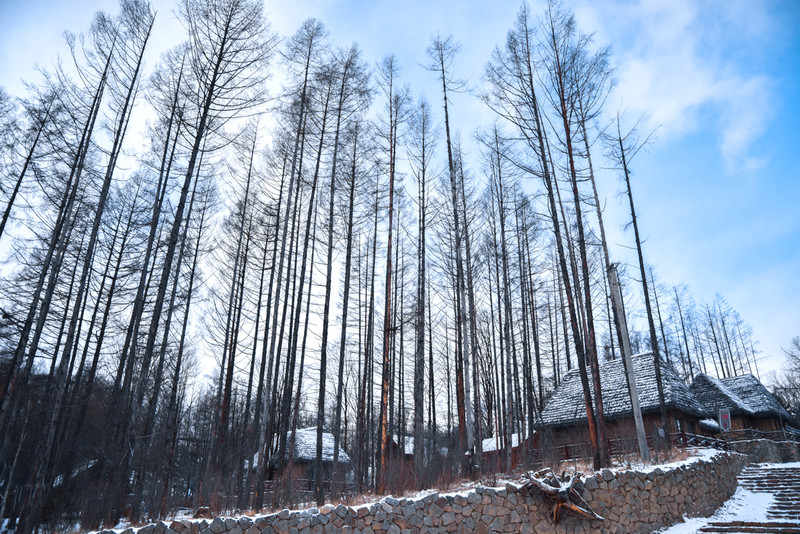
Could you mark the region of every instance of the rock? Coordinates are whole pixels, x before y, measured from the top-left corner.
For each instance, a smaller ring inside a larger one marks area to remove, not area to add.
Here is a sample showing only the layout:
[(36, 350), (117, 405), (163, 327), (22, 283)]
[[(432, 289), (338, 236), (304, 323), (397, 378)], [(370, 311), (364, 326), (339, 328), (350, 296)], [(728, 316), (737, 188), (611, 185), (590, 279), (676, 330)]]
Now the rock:
[(501, 517), (496, 517), (489, 526), (489, 530), (493, 532), (502, 532), (505, 526), (505, 520)]
[(218, 534), (223, 532), (227, 530), (226, 526), (225, 521), (219, 518), (215, 518), (208, 527), (214, 534)]
[(597, 480), (593, 477), (588, 477), (584, 482), (584, 487), (589, 490), (594, 490), (598, 488), (598, 484)]

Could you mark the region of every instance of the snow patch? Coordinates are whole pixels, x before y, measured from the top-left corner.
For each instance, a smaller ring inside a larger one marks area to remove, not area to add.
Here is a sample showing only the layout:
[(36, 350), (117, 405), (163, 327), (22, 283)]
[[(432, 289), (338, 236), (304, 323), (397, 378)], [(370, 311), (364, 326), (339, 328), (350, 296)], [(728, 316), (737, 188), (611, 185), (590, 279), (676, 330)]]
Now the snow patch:
[(684, 522), (656, 531), (662, 534), (694, 534), (701, 528), (712, 522), (730, 522), (734, 521), (757, 522), (765, 522), (769, 520), (766, 513), (774, 498), (774, 494), (768, 493), (757, 493), (739, 486), (731, 498), (710, 517), (706, 518), (688, 518), (684, 516)]

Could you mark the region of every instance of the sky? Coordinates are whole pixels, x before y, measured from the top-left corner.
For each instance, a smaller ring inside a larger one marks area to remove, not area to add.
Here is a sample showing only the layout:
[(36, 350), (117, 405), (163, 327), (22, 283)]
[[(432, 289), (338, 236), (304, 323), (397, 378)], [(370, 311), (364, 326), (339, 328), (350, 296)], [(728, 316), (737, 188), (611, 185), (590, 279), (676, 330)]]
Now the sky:
[[(656, 130), (649, 145), (632, 160), (633, 186), (646, 260), (653, 265), (659, 282), (672, 286), (686, 283), (698, 301), (712, 301), (718, 292), (752, 326), (763, 357), (762, 372), (781, 368), (781, 351), (800, 330), (800, 173), (797, 169), (800, 114), (800, 2), (773, 0), (564, 0), (564, 7), (573, 11), (581, 31), (593, 34), (597, 46), (611, 46), (617, 83), (605, 106), (610, 115), (621, 109), (628, 121), (641, 117), (640, 129), (644, 134)], [(441, 97), (434, 75), (420, 67), (428, 62), (425, 51), (431, 35), (452, 35), (462, 48), (454, 64), (455, 74), (476, 88), (493, 47), (502, 44), (520, 6), (517, 1), (346, 0), (266, 0), (265, 7), (273, 29), (281, 36), (291, 35), (307, 17), (316, 17), (325, 23), (333, 41), (343, 47), (357, 41), (367, 61), (373, 64), (393, 52), (415, 96), (423, 94), (437, 107)], [(85, 32), (96, 10), (116, 11), (116, 2), (105, 0), (0, 0), (0, 83), (11, 95), (24, 95), (22, 80), (39, 81), (35, 66), (48, 67), (64, 50), (63, 31)], [(605, 216), (613, 259), (634, 266), (633, 234), (623, 228), (630, 215), (616, 175), (608, 170), (600, 172), (599, 194), (606, 199)], [(163, 51), (180, 41), (183, 30), (175, 16), (173, 0), (154, 0), (157, 15), (148, 62), (151, 68)], [(492, 115), (470, 91), (453, 96), (451, 111), (454, 127), (468, 141), (478, 126), (491, 123)], [(542, 12), (541, 2), (531, 2), (534, 15)]]

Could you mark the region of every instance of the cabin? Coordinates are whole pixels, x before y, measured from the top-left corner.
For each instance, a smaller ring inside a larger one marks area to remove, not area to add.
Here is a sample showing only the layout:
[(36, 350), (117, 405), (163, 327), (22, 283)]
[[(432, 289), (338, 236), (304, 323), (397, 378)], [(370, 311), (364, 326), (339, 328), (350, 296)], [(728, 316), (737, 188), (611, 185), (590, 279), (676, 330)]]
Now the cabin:
[[(307, 485), (310, 490), (314, 481), (317, 439), (317, 429), (315, 426), (296, 430), (293, 452), (290, 466), (286, 457), (284, 463), (276, 474), (276, 478), (288, 476), (300, 486)], [(338, 463), (334, 465), (334, 438), (333, 434), (323, 431), (322, 438), (322, 455), (323, 481), (331, 482), (336, 467), (345, 474), (345, 480), (352, 479), (352, 461), (340, 444)], [(287, 438), (291, 442), (291, 433)]]
[[(792, 423), (792, 417), (758, 379), (751, 374), (720, 379), (702, 373), (696, 376), (690, 387), (691, 391), (706, 408), (710, 417), (716, 418), (720, 410), (725, 409), (730, 411), (732, 431), (756, 431), (766, 433), (787, 431), (787, 423)], [(722, 432), (717, 425), (716, 433)]]
[[(415, 442), (414, 437), (406, 435), (402, 436), (393, 434), (389, 446), (389, 456), (400, 459), (412, 466), (413, 464), (414, 446)], [(447, 456), (448, 451), (446, 447), (434, 447), (434, 441), (429, 438), (422, 438), (423, 448), (422, 452), (423, 456), (423, 463), (428, 464), (438, 458)]]
[[(482, 440), (483, 466), (489, 469), (495, 467), (499, 469), (505, 469), (505, 463), (506, 453), (504, 436), (495, 436)], [(533, 436), (522, 439), (520, 433), (514, 433), (511, 437), (511, 451), (512, 469), (515, 469), (519, 464), (525, 453), (531, 453), (536, 447), (536, 431), (534, 431)]]
[[(701, 432), (700, 420), (707, 418), (707, 410), (673, 368), (663, 358), (660, 364), (668, 426), (665, 432), (658, 432), (662, 424), (653, 353), (644, 353), (631, 357), (646, 435), (652, 444), (655, 438), (683, 432), (697, 434)], [(541, 413), (539, 444), (541, 454), (558, 455), (563, 458), (590, 456), (589, 435), (583, 391), (578, 370), (574, 369), (566, 374)], [(606, 425), (606, 435), (614, 453), (636, 451), (636, 432), (627, 381), (622, 358), (600, 363), (599, 368)]]

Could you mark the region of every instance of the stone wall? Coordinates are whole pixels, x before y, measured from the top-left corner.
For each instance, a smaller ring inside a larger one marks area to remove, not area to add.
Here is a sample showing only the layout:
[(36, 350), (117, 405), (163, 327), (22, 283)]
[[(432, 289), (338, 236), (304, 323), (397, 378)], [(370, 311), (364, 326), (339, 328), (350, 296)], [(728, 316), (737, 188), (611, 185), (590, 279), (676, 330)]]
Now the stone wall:
[(579, 518), (569, 511), (562, 512), (562, 521), (554, 525), (550, 516), (551, 504), (537, 489), (528, 490), (510, 483), (503, 488), (478, 488), (451, 495), (430, 494), (416, 499), (399, 499), (387, 497), (376, 503), (354, 507), (327, 505), (300, 511), (284, 510), (278, 513), (252, 518), (174, 521), (170, 524), (160, 523), (135, 530), (130, 529), (122, 534), (208, 534), (315, 533), (335, 532), (404, 534), (414, 532), (510, 532), (531, 533), (541, 531), (575, 534), (591, 532), (618, 533), (649, 532), (680, 521), (683, 515), (709, 515), (734, 493), (737, 485), (736, 478), (746, 463), (746, 457), (736, 453), (720, 453), (707, 460), (700, 460), (666, 469), (658, 468), (645, 472), (630, 470), (604, 470), (578, 484), (576, 488), (595, 511), (604, 517), (604, 521)]
[(753, 439), (755, 440), (735, 441), (730, 443), (729, 446), (731, 450), (747, 455), (752, 463), (762, 463), (766, 462), (775, 463), (795, 462), (800, 461), (800, 443), (792, 441), (774, 441), (766, 439)]

